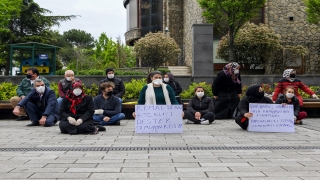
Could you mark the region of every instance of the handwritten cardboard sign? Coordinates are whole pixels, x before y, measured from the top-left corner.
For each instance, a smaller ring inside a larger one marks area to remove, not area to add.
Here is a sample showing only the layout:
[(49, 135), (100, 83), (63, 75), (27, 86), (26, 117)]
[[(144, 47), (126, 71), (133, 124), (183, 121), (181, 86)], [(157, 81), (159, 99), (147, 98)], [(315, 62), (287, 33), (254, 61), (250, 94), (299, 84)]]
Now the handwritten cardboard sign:
[(135, 105), (135, 112), (136, 116), (135, 121), (135, 133), (183, 133), (182, 114), (183, 109), (182, 105)]
[(254, 103), (250, 103), (249, 106), (249, 112), (253, 112), (253, 116), (249, 119), (249, 122), (248, 131), (261, 132), (295, 132), (294, 125), (294, 114), (293, 105), (286, 105), (284, 106), (280, 104), (266, 104)]

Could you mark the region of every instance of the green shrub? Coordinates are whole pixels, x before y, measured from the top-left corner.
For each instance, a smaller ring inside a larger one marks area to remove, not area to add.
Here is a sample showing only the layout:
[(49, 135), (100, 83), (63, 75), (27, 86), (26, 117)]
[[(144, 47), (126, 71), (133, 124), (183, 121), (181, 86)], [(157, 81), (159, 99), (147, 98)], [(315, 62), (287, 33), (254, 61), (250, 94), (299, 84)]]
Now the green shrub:
[(54, 90), (57, 98), (59, 97), (58, 87), (58, 83), (54, 82), (51, 82), (50, 85), (50, 89)]
[(10, 100), (10, 98), (17, 95), (16, 90), (18, 86), (19, 85), (14, 85), (10, 82), (11, 83), (6, 82), (2, 82), (1, 84), (0, 82), (0, 100)]
[(92, 87), (86, 87), (83, 83), (84, 89), (85, 94), (89, 95), (93, 97), (97, 96), (98, 94), (99, 86), (98, 85), (93, 83), (91, 86)]
[[(76, 76), (77, 75), (103, 75), (101, 76), (105, 75), (105, 70), (101, 70), (92, 69), (88, 70), (77, 70), (79, 71), (73, 70)], [(131, 70), (119, 70), (115, 69), (115, 75), (146, 75), (148, 74), (144, 72), (140, 72)], [(63, 70), (56, 71), (56, 75), (64, 75), (64, 74), (67, 69), (63, 69)]]
[(167, 68), (158, 68), (157, 71), (160, 71), (163, 75), (171, 71)]
[(206, 96), (211, 97), (213, 97), (212, 92), (211, 84), (206, 84), (206, 82), (201, 82), (199, 83), (192, 83), (189, 87), (188, 89), (182, 91), (182, 93), (180, 95), (181, 99), (191, 99), (194, 95), (195, 97), (194, 91), (195, 87), (200, 86), (202, 86), (204, 88)]
[(123, 99), (126, 100), (137, 100), (139, 97), (140, 92), (144, 85), (145, 87), (146, 83), (146, 79), (144, 78), (140, 79), (137, 79), (139, 80), (133, 79), (129, 82), (127, 83), (125, 83), (125, 87), (126, 91), (124, 96)]

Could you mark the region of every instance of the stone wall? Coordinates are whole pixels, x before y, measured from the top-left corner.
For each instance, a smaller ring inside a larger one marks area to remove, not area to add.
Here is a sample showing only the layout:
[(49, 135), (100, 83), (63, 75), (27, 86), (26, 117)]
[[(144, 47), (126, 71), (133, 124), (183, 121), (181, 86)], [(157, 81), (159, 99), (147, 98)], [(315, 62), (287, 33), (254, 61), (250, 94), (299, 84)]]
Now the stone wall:
[(183, 40), (184, 44), (183, 49), (185, 65), (190, 66), (192, 65), (192, 25), (194, 24), (198, 24), (205, 23), (204, 17), (203, 19), (202, 16), (202, 11), (197, 1), (195, 0), (183, 0), (183, 20), (184, 18), (183, 25)]
[[(268, 24), (270, 28), (273, 28), (276, 33), (281, 35), (281, 40), (283, 45), (301, 45), (305, 46), (309, 50), (309, 54), (304, 58), (304, 74), (316, 74), (320, 73), (319, 52), (319, 42), (320, 32), (317, 28), (317, 26), (307, 23), (306, 19), (305, 4), (300, 0), (268, 0), (266, 4), (265, 11), (265, 23)], [(291, 16), (294, 20), (289, 20)]]
[[(183, 49), (183, 20), (184, 22), (183, 15), (183, 1), (179, 0), (164, 0), (164, 12), (165, 10), (164, 17), (164, 22), (163, 29), (165, 30), (166, 27), (168, 27), (169, 32), (166, 32), (170, 37), (174, 39), (182, 51)], [(181, 55), (178, 60), (174, 65), (184, 65), (183, 56)]]

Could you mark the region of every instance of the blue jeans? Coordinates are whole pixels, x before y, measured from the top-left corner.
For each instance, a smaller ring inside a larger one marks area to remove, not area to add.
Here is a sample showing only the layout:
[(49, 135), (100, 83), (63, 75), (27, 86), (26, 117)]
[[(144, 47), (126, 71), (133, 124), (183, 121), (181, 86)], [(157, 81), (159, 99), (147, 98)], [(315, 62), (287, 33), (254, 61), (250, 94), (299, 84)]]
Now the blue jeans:
[(60, 106), (63, 100), (63, 98), (59, 97), (57, 100), (59, 107), (60, 109)]
[(99, 122), (100, 124), (104, 126), (106, 125), (110, 125), (116, 123), (116, 122), (121, 120), (125, 118), (125, 115), (122, 113), (118, 113), (120, 114), (117, 114), (111, 117), (109, 121), (105, 122), (101, 117), (97, 115), (93, 115), (93, 119), (95, 122)]
[[(34, 103), (28, 102), (25, 107), (26, 110), (29, 116), (31, 121), (34, 122), (39, 122), (44, 112), (44, 111), (38, 108)], [(57, 121), (56, 117), (52, 115), (49, 115), (47, 118), (44, 126), (47, 127), (55, 125)]]

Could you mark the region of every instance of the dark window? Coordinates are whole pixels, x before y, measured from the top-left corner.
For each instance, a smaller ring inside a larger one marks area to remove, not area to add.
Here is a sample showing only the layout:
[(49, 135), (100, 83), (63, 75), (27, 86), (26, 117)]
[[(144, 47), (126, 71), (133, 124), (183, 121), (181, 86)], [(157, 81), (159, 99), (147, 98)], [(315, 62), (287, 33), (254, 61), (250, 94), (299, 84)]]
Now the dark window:
[(163, 7), (162, 0), (141, 0), (141, 36), (143, 36), (148, 33), (151, 32), (155, 32), (162, 31), (162, 25)]

